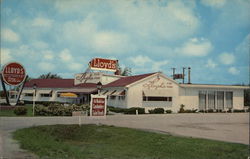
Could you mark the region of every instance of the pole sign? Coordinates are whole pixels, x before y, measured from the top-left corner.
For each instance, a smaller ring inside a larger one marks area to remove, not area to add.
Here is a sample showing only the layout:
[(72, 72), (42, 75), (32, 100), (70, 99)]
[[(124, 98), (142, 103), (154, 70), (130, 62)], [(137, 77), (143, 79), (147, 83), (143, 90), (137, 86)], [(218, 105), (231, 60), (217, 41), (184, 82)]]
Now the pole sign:
[(92, 59), (89, 63), (90, 68), (94, 70), (99, 70), (110, 71), (115, 72), (117, 70), (118, 60), (105, 59), (99, 58), (96, 58)]
[(5, 83), (12, 86), (17, 86), (24, 82), (26, 76), (26, 72), (23, 66), (20, 64), (16, 62), (13, 62), (6, 64), (3, 68), (2, 72), (2, 76)]
[(90, 116), (95, 117), (105, 117), (106, 115), (106, 105), (107, 103), (106, 96), (96, 95), (91, 95), (91, 101), (90, 108), (91, 106), (90, 110), (91, 108)]

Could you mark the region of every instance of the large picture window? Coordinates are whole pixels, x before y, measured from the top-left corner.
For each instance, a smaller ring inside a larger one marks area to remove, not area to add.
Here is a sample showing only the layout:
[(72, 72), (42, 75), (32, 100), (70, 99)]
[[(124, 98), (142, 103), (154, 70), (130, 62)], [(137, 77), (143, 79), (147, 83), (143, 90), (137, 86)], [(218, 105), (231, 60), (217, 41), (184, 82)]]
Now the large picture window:
[(208, 91), (208, 109), (215, 109), (215, 91)]
[(163, 101), (172, 102), (172, 97), (168, 97), (156, 96), (143, 96), (143, 101)]
[(201, 110), (205, 110), (206, 106), (206, 91), (199, 91), (199, 109)]
[(232, 108), (233, 106), (233, 92), (226, 92), (226, 104), (227, 108)]
[(41, 95), (41, 97), (52, 97), (52, 94), (51, 93), (47, 94), (44, 93), (39, 95)]
[(217, 91), (217, 109), (218, 109), (222, 110), (224, 107), (224, 92), (222, 91)]

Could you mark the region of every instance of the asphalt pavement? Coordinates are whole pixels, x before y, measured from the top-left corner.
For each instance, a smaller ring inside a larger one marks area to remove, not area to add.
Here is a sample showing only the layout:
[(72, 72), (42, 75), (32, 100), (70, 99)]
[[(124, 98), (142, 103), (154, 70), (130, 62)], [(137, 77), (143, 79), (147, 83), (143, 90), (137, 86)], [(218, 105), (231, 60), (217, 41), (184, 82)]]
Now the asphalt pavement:
[(74, 116), (76, 117), (0, 117), (0, 158), (11, 158), (17, 159), (28, 158), (32, 159), (38, 157), (33, 154), (24, 150), (20, 149), (18, 142), (12, 139), (12, 132), (18, 129), (34, 126), (41, 125), (68, 124), (101, 124), (110, 125), (140, 129), (148, 131), (152, 131), (160, 133), (165, 133), (174, 135), (217, 140), (235, 143), (249, 144), (249, 113), (191, 113), (189, 114), (171, 114), (147, 115), (110, 115), (105, 118), (101, 118), (97, 119), (85, 116), (80, 117)]

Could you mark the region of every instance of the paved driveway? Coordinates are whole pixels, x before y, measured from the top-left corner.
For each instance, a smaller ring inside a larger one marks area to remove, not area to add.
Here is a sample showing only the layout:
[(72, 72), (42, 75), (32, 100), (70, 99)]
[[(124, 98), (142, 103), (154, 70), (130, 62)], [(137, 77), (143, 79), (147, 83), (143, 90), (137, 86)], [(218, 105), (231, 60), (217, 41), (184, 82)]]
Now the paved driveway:
[[(81, 117), (81, 123), (84, 124), (102, 124), (134, 128), (165, 133), (169, 133), (175, 135), (194, 137), (211, 139), (224, 141), (238, 143), (249, 144), (249, 113), (218, 113), (200, 114), (196, 114), (173, 114), (151, 115), (117, 115), (107, 116), (106, 119), (91, 119), (88, 117)], [(3, 157), (14, 158), (34, 158), (36, 157), (32, 154), (20, 149), (16, 141), (11, 138), (11, 133), (17, 129), (38, 125), (66, 124), (79, 124), (79, 117), (0, 117), (0, 158), (3, 153)]]

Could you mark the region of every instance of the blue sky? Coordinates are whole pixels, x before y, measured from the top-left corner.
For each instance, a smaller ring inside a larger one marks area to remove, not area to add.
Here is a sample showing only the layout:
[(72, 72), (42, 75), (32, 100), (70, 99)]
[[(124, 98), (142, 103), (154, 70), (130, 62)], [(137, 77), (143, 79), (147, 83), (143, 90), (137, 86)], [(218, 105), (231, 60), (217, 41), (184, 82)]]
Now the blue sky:
[(133, 75), (152, 72), (161, 71), (169, 77), (172, 73), (171, 67), (177, 67), (177, 73), (182, 73), (182, 67), (192, 67), (192, 83), (217, 84), (236, 84), (249, 83), (249, 59), (250, 37), (250, 0), (151, 0), (38, 0), (1, 0), (1, 65), (11, 61), (18, 61), (24, 65), (29, 75), (35, 78), (42, 74), (50, 72), (58, 74), (65, 78), (73, 78), (74, 74), (86, 71), (87, 64), (92, 58), (97, 57), (118, 59), (121, 67), (131, 67)]

